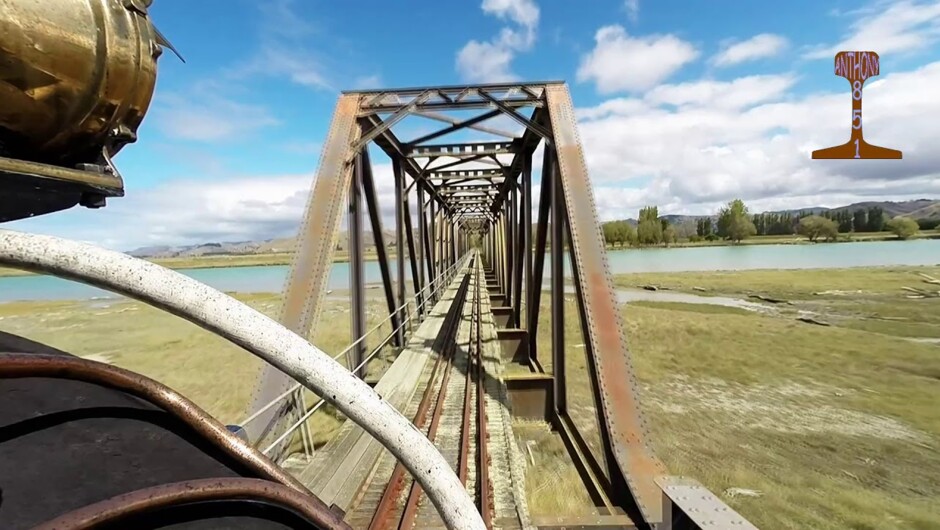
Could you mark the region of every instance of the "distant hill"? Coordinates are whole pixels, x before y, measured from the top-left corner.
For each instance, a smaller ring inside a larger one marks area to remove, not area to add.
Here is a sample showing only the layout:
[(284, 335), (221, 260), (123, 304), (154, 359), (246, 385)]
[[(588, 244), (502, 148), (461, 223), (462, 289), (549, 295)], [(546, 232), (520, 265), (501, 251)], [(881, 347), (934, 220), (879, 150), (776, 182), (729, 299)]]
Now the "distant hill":
[[(890, 217), (901, 215), (917, 220), (924, 219), (940, 219), (940, 200), (918, 199), (918, 200), (898, 202), (888, 201), (870, 201), (855, 203), (849, 205), (832, 208), (820, 207), (812, 207), (765, 212), (764, 213), (784, 214), (788, 213), (795, 214), (806, 212), (817, 214), (827, 211), (840, 211), (847, 210), (851, 212), (858, 210), (866, 210), (873, 207), (880, 207), (886, 215)], [(689, 222), (707, 215), (662, 215), (670, 224), (677, 225)], [(634, 218), (627, 218), (627, 222), (635, 226), (638, 221)], [(710, 215), (713, 219), (717, 218), (717, 212)]]
[(855, 203), (845, 206), (833, 208), (817, 207), (788, 210), (771, 213), (789, 213), (793, 214), (806, 211), (812, 211), (815, 215), (828, 210), (835, 211), (842, 211), (847, 210), (851, 212), (862, 209), (866, 210), (875, 207), (881, 208), (890, 218), (901, 215), (910, 217), (915, 220), (940, 217), (940, 200), (918, 199), (918, 200), (898, 202), (888, 201), (870, 201)]
[[(214, 242), (185, 246), (154, 246), (142, 247), (129, 252), (133, 257), (194, 257), (210, 255), (235, 255), (291, 252), (294, 248), (294, 237), (260, 241)], [(779, 211), (765, 213), (788, 213), (795, 214), (808, 211), (818, 214), (828, 210), (838, 211), (845, 210), (854, 211), (879, 206), (890, 218), (901, 214), (915, 220), (926, 219), (940, 219), (940, 200), (921, 199), (910, 201), (897, 202), (889, 201), (873, 201), (861, 202), (835, 208), (813, 207)], [(704, 215), (662, 215), (672, 224), (678, 227), (680, 238), (695, 232), (695, 220)], [(394, 245), (396, 240), (395, 231), (386, 229), (382, 232), (385, 245)], [(375, 246), (371, 231), (365, 231), (365, 249)], [(347, 237), (345, 233), (338, 238), (338, 248), (346, 251)], [(636, 218), (628, 218), (626, 222), (636, 225)]]
[[(138, 257), (160, 258), (177, 257), (194, 257), (214, 255), (241, 255), (264, 254), (292, 252), (295, 246), (295, 238), (281, 238), (258, 241), (222, 242), (210, 242), (197, 245), (171, 246), (156, 246), (140, 247), (127, 253), (133, 256)], [(392, 230), (383, 230), (383, 238), (386, 245), (393, 245), (396, 241), (396, 233)], [(364, 231), (364, 246), (366, 250), (375, 247), (374, 239), (371, 231)], [(338, 239), (337, 248), (341, 250), (347, 250), (347, 236), (344, 232)]]

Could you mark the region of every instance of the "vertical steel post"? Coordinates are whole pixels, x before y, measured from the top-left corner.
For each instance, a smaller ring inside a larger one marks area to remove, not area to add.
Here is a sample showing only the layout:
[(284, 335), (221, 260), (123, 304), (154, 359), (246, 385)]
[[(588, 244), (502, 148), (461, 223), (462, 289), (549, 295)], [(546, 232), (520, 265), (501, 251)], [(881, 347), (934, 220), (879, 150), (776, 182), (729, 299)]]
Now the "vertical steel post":
[(523, 273), (525, 269), (524, 256), (525, 247), (524, 243), (525, 239), (523, 231), (523, 212), (521, 211), (520, 202), (524, 199), (525, 190), (516, 191), (514, 202), (514, 211), (515, 221), (513, 226), (514, 234), (514, 243), (513, 247), (514, 257), (514, 273), (513, 284), (514, 288), (513, 305), (514, 312), (513, 317), (515, 327), (522, 328), (521, 318), (522, 300), (522, 291)]
[(436, 303), (438, 299), (438, 283), (436, 261), (436, 255), (434, 241), (436, 239), (435, 206), (433, 196), (429, 201), (428, 207), (429, 219), (429, 229), (426, 230), (426, 243), (428, 256), (426, 258), (428, 265), (431, 290), (434, 294), (432, 296), (432, 303)]
[[(404, 227), (404, 216), (407, 212), (407, 204), (404, 199), (404, 177), (400, 159), (396, 157), (393, 160), (393, 165), (395, 192), (396, 241), (397, 289), (397, 307), (405, 306), (406, 298), (405, 276)], [(398, 317), (399, 325), (398, 340), (400, 346), (404, 347), (405, 328), (399, 324), (405, 320), (403, 308)]]
[[(416, 309), (415, 310), (419, 318), (423, 316), (424, 312), (423, 273), (423, 268), (419, 271), (419, 267), (422, 267), (420, 255), (416, 253), (415, 236), (412, 224), (412, 217), (409, 198), (407, 192), (404, 194), (402, 206), (404, 219), (404, 224), (409, 253), (409, 258), (412, 274), (412, 281), (414, 288)], [(420, 242), (417, 250), (420, 251)]]
[[(424, 192), (422, 187), (418, 184), (417, 189), (417, 194), (418, 234), (418, 258), (422, 287), (428, 286), (428, 291), (424, 299), (429, 304), (430, 292), (434, 290), (430, 283), (433, 278), (429, 273), (426, 277), (426, 270), (430, 273), (429, 263), (430, 255), (427, 244), (427, 226), (426, 222)], [(425, 312), (429, 309), (425, 306)]]
[[(506, 229), (507, 237), (507, 293), (506, 298), (508, 307), (513, 308), (515, 304), (514, 292), (515, 268), (515, 243), (516, 197), (516, 190), (514, 185), (510, 182), (510, 189), (507, 196), (506, 205), (508, 210), (506, 220), (507, 225)], [(514, 326), (512, 310), (510, 310), (509, 327)]]
[[(533, 267), (532, 258), (532, 183), (531, 178), (533, 153), (524, 153), (523, 165), (523, 188), (522, 221), (525, 277), (524, 281), (525, 287), (524, 298), (526, 302), (525, 314), (527, 319), (533, 310), (528, 304), (532, 299), (533, 289), (540, 287), (532, 284)], [(531, 351), (531, 344), (535, 339), (527, 334), (530, 344), (526, 351)]]
[[(361, 150), (355, 157), (354, 177), (350, 185), (348, 205), (348, 242), (349, 252), (351, 311), (351, 341), (357, 341), (365, 332), (365, 296), (363, 250), (362, 201), (362, 186), (364, 166), (364, 157)], [(349, 369), (353, 369), (361, 364), (365, 358), (366, 341), (361, 341), (352, 349), (348, 357)], [(362, 379), (366, 371), (364, 366), (360, 370), (353, 372)]]
[(506, 302), (506, 306), (510, 306), (511, 296), (511, 276), (510, 272), (511, 262), (511, 251), (510, 228), (511, 226), (509, 197), (508, 196), (504, 206), (504, 213), (502, 226), (503, 248), (503, 272), (504, 284), (503, 284)]
[(505, 281), (505, 253), (504, 230), (504, 212), (502, 209), (497, 218), (497, 240), (496, 251), (498, 266), (498, 272), (497, 279), (499, 287), (501, 293), (504, 293)]
[[(551, 181), (547, 183), (543, 181), (543, 185), (550, 185), (552, 192), (551, 280), (552, 332), (552, 367), (554, 378), (554, 386), (555, 408), (560, 413), (567, 412), (565, 352), (564, 291), (564, 272), (563, 268), (564, 252), (564, 225), (566, 221), (564, 196), (558, 172), (553, 170)], [(552, 157), (553, 169), (556, 160)]]
[(533, 288), (528, 302), (532, 312), (527, 315), (528, 321), (528, 333), (530, 337), (530, 357), (537, 362), (538, 353), (536, 337), (538, 329), (545, 257), (551, 198), (552, 183), (555, 179), (552, 175), (553, 162), (551, 150), (546, 144), (544, 150), (540, 189), (539, 211), (537, 223), (537, 232), (534, 253), (533, 276)]
[[(363, 173), (362, 186), (371, 225), (376, 254), (380, 269), (386, 302), (391, 318), (392, 330), (399, 329), (400, 318), (396, 311), (397, 305), (391, 279), (390, 262), (388, 258), (381, 218), (381, 213), (374, 182), (368, 148), (364, 146), (362, 155), (363, 165)], [(400, 333), (396, 333), (393, 342), (396, 347), (404, 346)]]

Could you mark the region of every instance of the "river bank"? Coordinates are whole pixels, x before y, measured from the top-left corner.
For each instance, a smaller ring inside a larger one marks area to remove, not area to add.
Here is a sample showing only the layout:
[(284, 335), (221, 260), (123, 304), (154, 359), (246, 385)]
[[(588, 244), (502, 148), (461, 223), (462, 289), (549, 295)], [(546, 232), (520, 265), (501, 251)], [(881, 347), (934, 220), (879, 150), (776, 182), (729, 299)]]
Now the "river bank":
[[(607, 248), (612, 250), (616, 249), (673, 248), (711, 247), (732, 246), (763, 245), (810, 245), (840, 243), (904, 241), (900, 239), (895, 235), (889, 232), (863, 232), (839, 234), (836, 240), (828, 242), (824, 241), (814, 242), (803, 236), (794, 234), (780, 235), (763, 235), (753, 236), (736, 243), (722, 239), (711, 241), (706, 240), (694, 241), (684, 239), (668, 245), (644, 246), (637, 247), (614, 245), (609, 244)], [(933, 230), (918, 232), (907, 240), (932, 239), (940, 239), (940, 231)]]
[[(210, 255), (189, 257), (143, 258), (148, 261), (171, 269), (178, 270), (247, 267), (282, 266), (290, 265), (293, 254), (289, 253), (267, 253), (265, 254), (228, 255)], [(0, 267), (0, 277), (28, 276), (34, 273), (16, 269)], [(334, 256), (333, 263), (349, 263), (348, 253), (337, 251)], [(364, 253), (365, 261), (377, 261), (377, 256), (374, 251)], [(390, 252), (390, 257), (394, 258), (395, 252)]]
[[(230, 255), (210, 255), (190, 257), (145, 258), (154, 263), (176, 270), (252, 267), (286, 266), (291, 264), (292, 253), (268, 253), (264, 254)], [(609, 253), (624, 252), (640, 250), (653, 253), (665, 250), (726, 247), (733, 248), (760, 246), (784, 246), (799, 245), (810, 246), (831, 245), (831, 243), (813, 243), (803, 236), (785, 235), (783, 236), (755, 236), (736, 244), (724, 240), (691, 242), (683, 241), (668, 246), (628, 247), (608, 245), (607, 249)], [(905, 243), (888, 232), (845, 235), (835, 243), (845, 244), (858, 243)], [(33, 275), (33, 273), (11, 268), (0, 267), (0, 278)], [(936, 240), (940, 245), (940, 233), (932, 232), (924, 232), (916, 235), (908, 242), (915, 241)], [(335, 251), (333, 264), (349, 263), (349, 258), (346, 251)], [(374, 262), (378, 259), (374, 249), (365, 252), (364, 256), (365, 262)], [(388, 258), (394, 261), (396, 254), (393, 248), (388, 248)]]

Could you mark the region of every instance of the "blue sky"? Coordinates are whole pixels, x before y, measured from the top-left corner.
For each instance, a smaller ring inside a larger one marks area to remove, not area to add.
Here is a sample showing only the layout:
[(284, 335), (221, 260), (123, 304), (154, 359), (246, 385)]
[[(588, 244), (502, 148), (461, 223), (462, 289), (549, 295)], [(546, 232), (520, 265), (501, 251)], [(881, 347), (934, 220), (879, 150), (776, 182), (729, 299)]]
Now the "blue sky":
[[(155, 0), (152, 19), (187, 59), (184, 65), (168, 52), (160, 59), (156, 96), (135, 145), (128, 146), (115, 160), (126, 181), (127, 196), (98, 211), (79, 209), (6, 225), (10, 228), (72, 237), (123, 250), (145, 245), (290, 236), (296, 228), (338, 93), (343, 89), (455, 84), (507, 80), (566, 80), (570, 86), (602, 219), (633, 217), (642, 204), (658, 204), (662, 213), (708, 213), (730, 198), (743, 197), (755, 209), (841, 204), (863, 199), (940, 197), (940, 125), (925, 116), (939, 115), (940, 57), (940, 2), (831, 2), (800, 0), (775, 5), (754, 1), (606, 0), (583, 1), (491, 0), (468, 2), (332, 2), (323, 0), (205, 1)], [(865, 85), (865, 130), (868, 141), (905, 151), (903, 161), (809, 161), (809, 151), (847, 141), (850, 102), (847, 82), (832, 74), (832, 54), (840, 49), (869, 49), (880, 53), (882, 74)], [(374, 157), (381, 194), (391, 191), (380, 177), (387, 172), (387, 158)]]

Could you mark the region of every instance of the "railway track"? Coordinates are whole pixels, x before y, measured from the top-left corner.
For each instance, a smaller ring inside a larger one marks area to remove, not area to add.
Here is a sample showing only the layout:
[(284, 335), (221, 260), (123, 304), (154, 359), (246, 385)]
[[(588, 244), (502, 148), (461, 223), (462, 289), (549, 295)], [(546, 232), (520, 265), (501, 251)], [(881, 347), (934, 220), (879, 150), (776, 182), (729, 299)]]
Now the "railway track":
[[(494, 511), (489, 429), (487, 425), (487, 375), (483, 352), (483, 298), (485, 290), (485, 278), (478, 257), (474, 257), (465, 271), (449, 314), (443, 325), (445, 340), (441, 341), (438, 355), (426, 367), (426, 383), (405, 412), (415, 425), (435, 444), (472, 496), (489, 529), (493, 527)], [(436, 509), (418, 484), (401, 464), (385, 452), (378, 460), (346, 519), (354, 528), (386, 529), (445, 528)]]
[[(491, 512), (489, 475), (486, 445), (487, 441), (485, 406), (481, 406), (484, 394), (482, 390), (483, 374), (480, 344), (480, 317), (481, 277), (478, 259), (474, 258), (465, 277), (462, 295), (455, 305), (454, 318), (449, 324), (454, 339), (448, 342), (436, 360), (413, 422), (439, 449), (458, 474), (462, 482), (474, 495), (484, 520), (491, 527)], [(403, 466), (397, 464), (392, 476), (385, 487), (369, 525), (370, 529), (397, 527), (401, 529), (442, 527), (443, 523), (417, 483), (408, 476)]]

